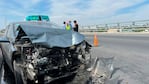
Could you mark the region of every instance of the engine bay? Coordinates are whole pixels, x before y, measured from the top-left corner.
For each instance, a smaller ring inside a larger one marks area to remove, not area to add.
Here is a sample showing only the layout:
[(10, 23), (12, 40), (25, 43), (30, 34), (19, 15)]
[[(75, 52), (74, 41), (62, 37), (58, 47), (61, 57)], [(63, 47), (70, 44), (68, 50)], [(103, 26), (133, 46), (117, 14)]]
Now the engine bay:
[[(47, 48), (46, 47), (35, 44), (27, 43), (22, 44), (24, 45), (19, 45), (18, 49), (19, 49), (21, 54), (22, 64), (21, 64), (24, 71), (24, 74), (26, 74), (27, 78), (28, 79), (36, 82), (37, 83), (42, 80), (43, 81), (51, 82), (51, 81), (55, 80), (72, 75), (73, 74), (77, 73), (77, 71), (82, 64), (86, 64), (90, 57), (86, 57), (86, 54), (89, 54), (90, 52), (89, 50), (91, 46), (85, 41), (83, 41), (83, 42), (77, 45), (71, 46), (72, 47), (63, 48), (59, 47)], [(16, 46), (18, 46), (17, 44)]]

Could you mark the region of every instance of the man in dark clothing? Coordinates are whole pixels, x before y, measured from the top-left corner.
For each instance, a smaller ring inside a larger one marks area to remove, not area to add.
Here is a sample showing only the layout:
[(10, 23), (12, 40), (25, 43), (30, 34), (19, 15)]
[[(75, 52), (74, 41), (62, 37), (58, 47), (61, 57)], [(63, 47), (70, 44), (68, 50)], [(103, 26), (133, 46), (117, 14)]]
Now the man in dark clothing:
[(74, 20), (74, 29), (73, 27), (74, 31), (78, 32), (78, 27), (79, 27), (77, 22), (78, 21)]

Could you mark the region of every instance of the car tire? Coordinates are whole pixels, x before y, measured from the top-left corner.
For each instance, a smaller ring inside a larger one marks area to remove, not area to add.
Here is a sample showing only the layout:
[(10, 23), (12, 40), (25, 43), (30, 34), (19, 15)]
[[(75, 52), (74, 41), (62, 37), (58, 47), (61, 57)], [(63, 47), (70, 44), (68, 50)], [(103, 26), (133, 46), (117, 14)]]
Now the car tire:
[(13, 63), (14, 72), (15, 80), (16, 84), (27, 84), (27, 80), (26, 79), (23, 71), (21, 67), (17, 65), (19, 65), (19, 62), (16, 60), (14, 60)]
[(13, 73), (5, 61), (3, 63), (3, 70), (4, 70), (3, 75), (3, 79), (6, 83), (7, 81), (7, 84), (15, 84), (14, 75)]

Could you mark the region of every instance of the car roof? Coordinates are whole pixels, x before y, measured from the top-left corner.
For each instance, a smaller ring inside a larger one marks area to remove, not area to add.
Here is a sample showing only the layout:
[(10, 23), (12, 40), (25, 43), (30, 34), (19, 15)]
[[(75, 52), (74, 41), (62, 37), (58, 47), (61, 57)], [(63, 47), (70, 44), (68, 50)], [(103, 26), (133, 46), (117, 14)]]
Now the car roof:
[(40, 27), (45, 28), (43, 27), (50, 28), (57, 28), (62, 29), (62, 27), (56, 24), (51, 22), (41, 21), (23, 21), (21, 22), (15, 22), (11, 23), (14, 25), (18, 25), (22, 26), (20, 25), (27, 26), (33, 26), (31, 27), (35, 26), (38, 27), (36, 26)]
[(27, 25), (40, 25), (38, 26), (43, 25), (48, 25), (53, 24), (51, 22), (47, 22), (39, 21), (24, 21), (20, 22), (13, 22), (12, 24)]

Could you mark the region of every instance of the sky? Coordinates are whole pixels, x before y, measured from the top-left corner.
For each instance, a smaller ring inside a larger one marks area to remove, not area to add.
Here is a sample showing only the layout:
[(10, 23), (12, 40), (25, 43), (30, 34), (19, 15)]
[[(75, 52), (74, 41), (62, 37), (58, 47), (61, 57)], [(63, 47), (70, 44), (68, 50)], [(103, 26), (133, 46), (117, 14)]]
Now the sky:
[(0, 28), (4, 28), (6, 24), (10, 23), (11, 22), (24, 21), (25, 17), (29, 15), (47, 15), (49, 16), (51, 21), (57, 24), (62, 25), (63, 23), (63, 21), (67, 21), (72, 20), (70, 21), (77, 20), (80, 26), (81, 25), (95, 25), (108, 23), (121, 22), (127, 21), (142, 20), (148, 20), (149, 18), (149, 0), (1, 0), (0, 3), (0, 19), (1, 17), (0, 24)]

